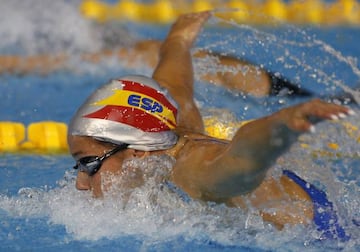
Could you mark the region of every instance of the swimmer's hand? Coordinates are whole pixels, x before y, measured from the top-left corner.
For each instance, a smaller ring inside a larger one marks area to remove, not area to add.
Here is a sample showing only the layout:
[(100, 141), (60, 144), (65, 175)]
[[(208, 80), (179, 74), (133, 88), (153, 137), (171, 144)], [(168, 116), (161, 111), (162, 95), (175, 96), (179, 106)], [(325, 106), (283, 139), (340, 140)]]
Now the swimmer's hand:
[(198, 35), (205, 22), (210, 18), (212, 12), (206, 11), (202, 11), (204, 12), (190, 13), (184, 14), (178, 17), (176, 21), (172, 26), (167, 38), (169, 40), (175, 39), (182, 43), (184, 43), (186, 47), (191, 47)]
[(274, 115), (279, 121), (284, 124), (290, 129), (296, 132), (307, 132), (305, 131), (315, 132), (315, 123), (324, 120), (336, 120), (347, 117), (349, 115), (353, 115), (356, 113), (354, 111), (346, 107), (339, 105), (331, 103), (326, 102), (319, 99), (315, 99), (310, 101), (281, 110)]

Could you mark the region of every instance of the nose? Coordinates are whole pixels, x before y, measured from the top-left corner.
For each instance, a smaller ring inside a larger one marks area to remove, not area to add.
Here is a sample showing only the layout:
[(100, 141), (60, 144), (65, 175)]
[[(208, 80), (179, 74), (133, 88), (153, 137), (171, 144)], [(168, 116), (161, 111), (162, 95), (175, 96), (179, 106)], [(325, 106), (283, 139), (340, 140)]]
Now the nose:
[(76, 181), (76, 189), (81, 190), (90, 190), (91, 188), (90, 184), (89, 177), (86, 173), (82, 172), (78, 172), (77, 178)]

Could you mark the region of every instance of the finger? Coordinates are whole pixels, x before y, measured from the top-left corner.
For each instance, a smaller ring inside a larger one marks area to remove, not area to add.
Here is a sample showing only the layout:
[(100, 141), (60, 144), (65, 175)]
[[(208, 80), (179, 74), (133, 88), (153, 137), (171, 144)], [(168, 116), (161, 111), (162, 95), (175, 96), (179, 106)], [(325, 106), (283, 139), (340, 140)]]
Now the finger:
[(308, 116), (314, 116), (323, 119), (336, 120), (347, 117), (347, 116), (355, 114), (355, 112), (349, 108), (335, 104), (328, 103), (320, 100), (315, 100), (308, 104), (307, 104), (303, 111), (306, 113), (309, 113)]
[(302, 132), (310, 131), (311, 132), (315, 131), (315, 127), (314, 127), (313, 123), (310, 122), (307, 118), (303, 117), (304, 118), (298, 117), (300, 118), (293, 119), (289, 125), (287, 126), (289, 127), (293, 130), (295, 131)]

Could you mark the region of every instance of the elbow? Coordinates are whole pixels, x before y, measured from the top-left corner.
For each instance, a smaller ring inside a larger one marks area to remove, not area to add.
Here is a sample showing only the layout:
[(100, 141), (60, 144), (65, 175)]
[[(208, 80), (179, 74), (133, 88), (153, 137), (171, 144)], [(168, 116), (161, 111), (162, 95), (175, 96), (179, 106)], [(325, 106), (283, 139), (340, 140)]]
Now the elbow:
[(236, 182), (236, 185), (234, 185), (235, 189), (232, 196), (233, 197), (247, 194), (257, 189), (264, 180), (266, 176), (266, 171), (262, 170), (261, 171), (253, 172), (245, 174), (240, 175)]
[(266, 172), (256, 172), (251, 173), (244, 173), (233, 175), (230, 179), (219, 181), (211, 186), (206, 188), (203, 192), (201, 198), (206, 201), (211, 201), (219, 203), (224, 202), (231, 198), (248, 194), (252, 192), (258, 188), (263, 181), (266, 175)]

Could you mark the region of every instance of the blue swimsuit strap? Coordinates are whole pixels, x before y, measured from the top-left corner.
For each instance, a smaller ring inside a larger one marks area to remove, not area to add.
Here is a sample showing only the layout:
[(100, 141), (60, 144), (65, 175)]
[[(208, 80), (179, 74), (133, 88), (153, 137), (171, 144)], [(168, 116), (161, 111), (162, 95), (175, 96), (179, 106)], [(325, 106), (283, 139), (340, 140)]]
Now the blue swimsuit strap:
[(308, 194), (311, 199), (313, 203), (314, 211), (314, 218), (313, 220), (316, 225), (318, 230), (323, 232), (320, 239), (339, 239), (345, 241), (350, 238), (345, 232), (344, 228), (339, 225), (338, 221), (338, 217), (336, 211), (334, 210), (333, 203), (328, 200), (325, 192), (317, 188), (313, 185), (305, 181), (298, 176), (294, 172), (287, 170), (283, 170), (283, 174), (285, 175), (296, 183)]

